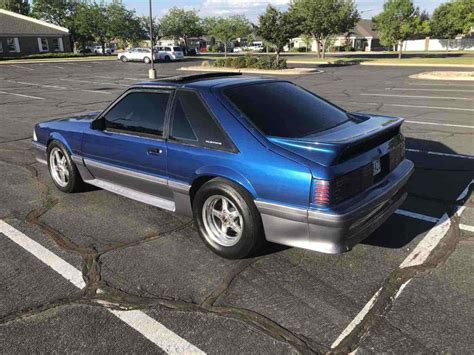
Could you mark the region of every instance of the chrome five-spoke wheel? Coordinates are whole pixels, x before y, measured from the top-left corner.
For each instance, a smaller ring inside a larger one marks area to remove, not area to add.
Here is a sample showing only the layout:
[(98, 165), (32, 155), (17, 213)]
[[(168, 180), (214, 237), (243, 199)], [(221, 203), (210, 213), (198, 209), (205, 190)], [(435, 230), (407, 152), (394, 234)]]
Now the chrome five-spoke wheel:
[(238, 243), (242, 235), (243, 227), (243, 219), (238, 209), (230, 199), (220, 195), (214, 195), (207, 198), (202, 209), (202, 219), (208, 235), (214, 242), (222, 246), (228, 247), (233, 246)]
[(54, 147), (51, 151), (49, 157), (50, 169), (51, 175), (53, 179), (58, 185), (62, 187), (66, 187), (69, 183), (70, 175), (67, 158), (63, 152), (59, 147)]

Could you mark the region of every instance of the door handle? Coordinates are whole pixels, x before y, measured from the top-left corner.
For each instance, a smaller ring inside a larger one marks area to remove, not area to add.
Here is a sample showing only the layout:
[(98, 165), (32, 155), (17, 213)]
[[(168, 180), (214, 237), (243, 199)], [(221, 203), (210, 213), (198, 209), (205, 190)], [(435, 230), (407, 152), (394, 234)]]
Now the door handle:
[(154, 148), (149, 148), (147, 151), (149, 155), (159, 155), (163, 153), (162, 149)]

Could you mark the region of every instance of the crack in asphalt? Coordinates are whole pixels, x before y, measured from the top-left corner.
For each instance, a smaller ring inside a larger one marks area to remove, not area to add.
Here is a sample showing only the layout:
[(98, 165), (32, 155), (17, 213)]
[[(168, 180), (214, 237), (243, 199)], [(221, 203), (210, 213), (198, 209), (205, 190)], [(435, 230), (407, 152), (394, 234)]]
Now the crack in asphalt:
[(418, 275), (427, 273), (443, 265), (454, 251), (461, 240), (459, 225), (460, 218), (456, 215), (456, 208), (451, 206), (450, 210), (451, 226), (447, 233), (442, 239), (439, 244), (433, 251), (427, 261), (420, 265), (396, 269), (389, 276), (385, 281), (377, 298), (373, 306), (358, 325), (334, 348), (327, 352), (327, 354), (348, 353), (356, 350), (363, 342), (373, 328), (387, 315), (394, 305), (398, 292), (403, 285)]
[(171, 233), (188, 227), (192, 224), (192, 220), (184, 223), (168, 231), (146, 236), (130, 243), (115, 243), (100, 251), (94, 246), (83, 246), (75, 243), (49, 224), (41, 220), (41, 217), (57, 205), (60, 201), (50, 196), (50, 187), (40, 179), (38, 169), (33, 165), (37, 162), (26, 164), (1, 160), (0, 161), (26, 169), (31, 175), (40, 193), (41, 205), (28, 213), (25, 219), (26, 222), (39, 228), (43, 233), (54, 241), (59, 248), (77, 254), (82, 258), (82, 274), (86, 285), (79, 296), (61, 299), (16, 312), (7, 316), (0, 318), (0, 325), (15, 319), (28, 317), (45, 311), (49, 309), (75, 303), (100, 304), (108, 308), (129, 309), (149, 309), (154, 306), (159, 306), (178, 311), (209, 313), (238, 321), (269, 336), (278, 341), (288, 344), (297, 352), (303, 354), (318, 354), (326, 351), (327, 347), (303, 336), (292, 332), (276, 322), (261, 314), (247, 309), (223, 305), (216, 305), (217, 301), (228, 291), (236, 278), (249, 267), (260, 259), (243, 260), (201, 304), (194, 302), (172, 299), (160, 296), (147, 297), (142, 295), (134, 295), (113, 286), (102, 278), (102, 265), (101, 256), (112, 251), (135, 246), (155, 240)]

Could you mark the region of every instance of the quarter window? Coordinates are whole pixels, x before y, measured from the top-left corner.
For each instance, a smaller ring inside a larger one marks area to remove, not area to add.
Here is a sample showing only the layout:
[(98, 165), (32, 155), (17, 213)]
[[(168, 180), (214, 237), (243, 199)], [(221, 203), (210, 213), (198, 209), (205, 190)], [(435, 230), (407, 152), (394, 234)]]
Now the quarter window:
[(108, 112), (105, 116), (105, 123), (106, 129), (118, 130), (136, 133), (147, 134), (162, 137), (166, 111), (170, 95), (168, 93), (146, 92), (133, 92), (127, 95)]
[(177, 92), (172, 114), (173, 113), (170, 138), (176, 140), (192, 143), (210, 148), (226, 150), (235, 150), (234, 146), (223, 130), (210, 113), (197, 93), (186, 90), (181, 90)]

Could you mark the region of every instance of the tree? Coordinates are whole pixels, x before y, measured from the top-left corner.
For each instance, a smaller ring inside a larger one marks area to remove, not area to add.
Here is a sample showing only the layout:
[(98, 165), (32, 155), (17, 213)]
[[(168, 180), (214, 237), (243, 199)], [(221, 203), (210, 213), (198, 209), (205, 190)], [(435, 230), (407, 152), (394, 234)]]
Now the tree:
[(0, 0), (0, 8), (3, 9), (21, 14), (26, 15), (28, 15), (30, 11), (30, 7), (27, 0)]
[(184, 38), (186, 49), (188, 45), (187, 41), (189, 37), (200, 36), (203, 34), (203, 28), (201, 20), (198, 15), (196, 10), (186, 10), (174, 7), (169, 10), (169, 12), (160, 20), (160, 28), (163, 36), (169, 36), (177, 40)]
[(221, 17), (209, 17), (204, 20), (204, 24), (205, 32), (209, 35), (213, 36), (219, 40), (224, 44), (224, 48), (225, 56), (227, 56), (227, 48), (230, 41), (237, 38), (244, 37), (248, 35), (252, 32), (252, 28), (251, 24), (245, 16), (239, 15), (235, 15), (227, 18)]
[(402, 59), (403, 45), (403, 41), (413, 38), (422, 34), (427, 34), (429, 31), (429, 22), (426, 20), (422, 20), (419, 8), (414, 7), (412, 0), (387, 0), (384, 5), (383, 12), (373, 18), (377, 29), (380, 34), (380, 42), (384, 45), (399, 45), (399, 59)]
[(327, 42), (330, 38), (348, 31), (354, 28), (360, 17), (353, 0), (294, 0), (289, 9), (299, 21), (301, 33), (309, 34), (316, 40), (317, 46), (318, 57), (325, 57), (325, 52), (327, 48)]
[(449, 51), (450, 40), (455, 39), (457, 35), (469, 34), (471, 27), (474, 23), (474, 1), (470, 0), (457, 0), (452, 2), (442, 4), (435, 9), (430, 24), (432, 35), (442, 39), (447, 38), (447, 51)]
[(109, 20), (107, 14), (107, 9), (105, 6), (94, 3), (92, 4), (82, 4), (78, 7), (75, 19), (75, 24), (79, 35), (83, 38), (91, 38), (102, 45), (102, 54), (105, 54), (105, 43), (108, 43), (113, 37), (111, 33)]
[(105, 8), (106, 15), (108, 19), (107, 28), (107, 38), (119, 39), (126, 43), (127, 42), (135, 43), (136, 42), (147, 37), (140, 18), (136, 16), (135, 11), (126, 9), (121, 3), (113, 2)]
[(306, 52), (308, 52), (310, 47), (311, 47), (313, 40), (312, 36), (311, 36), (307, 34), (303, 34), (301, 38), (302, 38), (303, 42), (304, 43), (306, 48)]
[(284, 46), (288, 44), (291, 38), (296, 37), (299, 33), (294, 18), (290, 12), (282, 12), (269, 4), (264, 14), (259, 16), (259, 25), (257, 32), (264, 40), (274, 45), (276, 49), (276, 61), (279, 62), (280, 53), (283, 49)]

